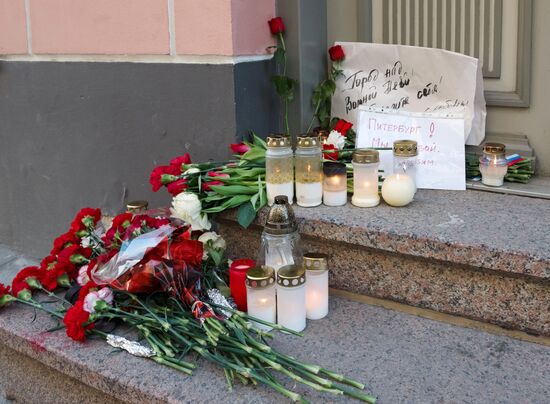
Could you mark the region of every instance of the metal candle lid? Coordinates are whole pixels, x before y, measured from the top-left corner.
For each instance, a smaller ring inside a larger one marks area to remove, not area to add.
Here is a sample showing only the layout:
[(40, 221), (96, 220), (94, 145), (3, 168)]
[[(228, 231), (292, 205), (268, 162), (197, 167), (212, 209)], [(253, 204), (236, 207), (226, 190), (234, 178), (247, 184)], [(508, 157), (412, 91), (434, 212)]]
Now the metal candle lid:
[(417, 146), (417, 142), (413, 140), (398, 140), (393, 143), (393, 153), (395, 156), (406, 157), (413, 157), (418, 155)]
[(271, 207), (268, 213), (264, 229), (265, 232), (269, 234), (278, 235), (290, 234), (297, 231), (297, 225), (294, 213), (288, 201), (287, 195), (279, 195), (274, 198), (274, 203)]
[(485, 154), (494, 155), (504, 155), (505, 153), (505, 145), (501, 143), (486, 143), (485, 142), (483, 151)]
[(259, 266), (251, 268), (247, 271), (246, 278), (246, 285), (252, 288), (262, 288), (271, 285), (275, 284), (275, 273), (273, 268), (266, 266)]
[(319, 270), (323, 271), (328, 269), (328, 257), (326, 254), (318, 253), (306, 253), (303, 257), (303, 265), (306, 270)]
[(369, 149), (357, 149), (353, 154), (352, 161), (356, 163), (362, 164), (379, 163), (379, 153), (377, 150)]
[(294, 265), (288, 265), (279, 269), (277, 273), (277, 284), (281, 286), (288, 287), (296, 287), (301, 286), (306, 283), (305, 270), (302, 266)]
[(324, 162), (323, 165), (323, 171), (324, 175), (328, 177), (332, 177), (338, 175), (346, 175), (347, 171), (347, 168), (345, 163), (333, 162)]
[(291, 147), (291, 141), (290, 136), (283, 134), (270, 134), (266, 139), (266, 141), (267, 147), (271, 148), (286, 147)]
[(135, 201), (131, 201), (126, 204), (126, 208), (127, 212), (136, 213), (134, 212), (139, 212), (147, 210), (148, 206), (148, 201), (142, 200), (139, 200)]
[(320, 137), (312, 133), (308, 133), (308, 134), (299, 135), (297, 139), (297, 146), (300, 148), (307, 148), (320, 147), (321, 144)]

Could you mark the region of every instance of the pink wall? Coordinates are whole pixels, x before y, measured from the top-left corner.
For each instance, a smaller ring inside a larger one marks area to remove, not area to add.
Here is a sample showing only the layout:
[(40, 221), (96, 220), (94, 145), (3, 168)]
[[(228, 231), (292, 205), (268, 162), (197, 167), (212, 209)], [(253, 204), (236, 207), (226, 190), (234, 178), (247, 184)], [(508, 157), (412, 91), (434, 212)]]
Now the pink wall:
[(0, 54), (23, 54), (27, 52), (27, 44), (26, 21), (24, 0), (0, 0)]
[[(34, 54), (170, 55), (171, 34), (175, 45), (174, 52), (180, 55), (253, 55), (266, 53), (266, 47), (274, 43), (266, 21), (275, 15), (275, 0), (173, 0), (174, 9), (170, 10), (170, 0), (29, 0), (29, 10), (25, 10), (25, 0), (0, 0), (0, 54), (27, 54), (26, 13), (29, 17), (32, 42), (32, 50)], [(173, 20), (175, 30), (170, 34), (169, 25), (170, 16)]]

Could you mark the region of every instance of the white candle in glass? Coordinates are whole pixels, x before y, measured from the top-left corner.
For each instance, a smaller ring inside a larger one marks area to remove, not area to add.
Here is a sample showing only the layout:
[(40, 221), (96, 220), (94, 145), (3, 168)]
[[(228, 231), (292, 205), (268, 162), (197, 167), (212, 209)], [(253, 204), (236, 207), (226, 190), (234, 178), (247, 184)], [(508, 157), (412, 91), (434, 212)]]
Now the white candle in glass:
[[(265, 266), (251, 268), (247, 273), (246, 285), (247, 291), (247, 313), (252, 317), (272, 323), (276, 323), (276, 294), (274, 272), (272, 268)], [(253, 321), (254, 326), (267, 331), (271, 330), (272, 327)]]
[(312, 207), (321, 205), (323, 196), (322, 175), (322, 157), (319, 137), (308, 135), (298, 136), (298, 145), (295, 155), (295, 180), (297, 205), (305, 207)]
[(378, 205), (380, 201), (378, 190), (378, 176), (379, 156), (378, 151), (367, 149), (359, 149), (354, 153), (353, 158), (354, 191), (352, 199), (352, 204), (359, 207), (373, 207)]
[(482, 183), (491, 186), (502, 186), (508, 167), (505, 155), (505, 145), (501, 143), (487, 143), (484, 145), (483, 156), (479, 158), (480, 163), (479, 168), (482, 175)]
[(293, 204), (294, 194), (294, 159), (289, 136), (280, 134), (268, 136), (266, 140), (267, 147), (266, 154), (266, 189), (268, 205), (273, 205), (275, 197), (279, 195), (283, 195), (287, 196), (289, 204)]
[(302, 267), (293, 265), (287, 266), (280, 269), (277, 274), (277, 323), (284, 327), (292, 330), (298, 332), (302, 331), (306, 325), (306, 288), (305, 272)]
[(382, 185), (382, 197), (389, 206), (400, 207), (408, 205), (413, 199), (416, 191), (415, 182), (410, 176), (402, 174), (392, 174), (385, 179)]
[(480, 165), (480, 171), (482, 175), (482, 183), (486, 185), (493, 186), (502, 186), (504, 181), (504, 177), (507, 172), (507, 166), (490, 164), (489, 166)]
[(347, 204), (347, 171), (345, 163), (331, 162), (325, 162), (323, 165), (323, 172), (324, 176), (323, 181), (323, 203), (327, 206), (341, 206)]
[(328, 275), (327, 258), (326, 254), (308, 253), (304, 255), (303, 262), (306, 269), (306, 315), (307, 319), (315, 320), (323, 318), (328, 314), (329, 302), (329, 292)]

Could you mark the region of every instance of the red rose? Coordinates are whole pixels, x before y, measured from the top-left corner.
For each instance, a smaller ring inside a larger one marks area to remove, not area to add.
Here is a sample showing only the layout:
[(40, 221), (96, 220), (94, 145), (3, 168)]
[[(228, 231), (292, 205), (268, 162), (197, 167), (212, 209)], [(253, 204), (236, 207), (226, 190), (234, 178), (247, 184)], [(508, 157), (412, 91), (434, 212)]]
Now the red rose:
[(78, 244), (78, 239), (75, 235), (73, 231), (68, 231), (68, 232), (61, 235), (54, 240), (54, 245), (50, 253), (52, 255), (57, 255), (58, 252), (67, 247), (74, 244)]
[[(330, 160), (337, 161), (339, 156), (338, 150), (334, 145), (330, 144), (323, 144), (323, 150), (324, 158), (328, 160)], [(330, 151), (333, 150), (335, 151)]]
[(178, 169), (179, 170), (178, 174), (182, 172), (182, 165), (185, 164), (191, 164), (191, 159), (189, 153), (186, 153), (185, 155), (174, 158), (170, 161), (170, 166), (171, 166)]
[(15, 277), (12, 282), (12, 295), (16, 297), (24, 290), (30, 291), (31, 287), (29, 285), (27, 281), (30, 277), (40, 282), (42, 281), (43, 273), (39, 267), (34, 266), (30, 266), (22, 269)]
[(250, 147), (244, 143), (239, 143), (241, 144), (231, 144), (230, 147), (232, 151), (236, 154), (240, 154), (240, 155), (244, 154), (250, 150)]
[(187, 181), (184, 177), (183, 179), (179, 179), (168, 184), (167, 187), (168, 192), (173, 196), (175, 196), (182, 192), (188, 188)]
[(86, 338), (86, 331), (90, 330), (94, 328), (94, 324), (86, 324), (89, 320), (90, 313), (86, 312), (83, 307), (84, 301), (82, 300), (78, 300), (73, 307), (68, 310), (65, 315), (63, 321), (66, 327), (66, 331), (67, 335), (74, 340), (81, 342), (84, 342)]
[(181, 167), (179, 168), (170, 164), (169, 166), (159, 166), (155, 168), (152, 172), (150, 176), (150, 183), (152, 187), (153, 192), (157, 192), (162, 186), (167, 184), (177, 179), (175, 176), (181, 174)]
[(276, 17), (268, 21), (269, 26), (272, 34), (277, 35), (284, 32), (285, 28), (284, 24), (281, 18), (282, 17)]
[(203, 183), (202, 186), (203, 191), (211, 191), (211, 186), (222, 186), (225, 184), (221, 181), (217, 180), (213, 181), (211, 181)]
[(189, 240), (185, 239), (183, 234), (172, 240), (169, 249), (170, 257), (175, 261), (183, 261), (189, 265), (195, 267), (199, 267), (202, 265), (203, 249), (203, 244), (197, 240)]
[(334, 128), (334, 130), (338, 131), (339, 132), (343, 135), (345, 136), (349, 130), (350, 129), (352, 128), (353, 124), (343, 119), (339, 119)]
[(330, 58), (333, 62), (342, 61), (345, 57), (345, 55), (342, 46), (338, 45), (337, 45), (330, 47), (328, 51)]
[(101, 218), (101, 210), (96, 208), (82, 208), (77, 214), (70, 226), (72, 231), (76, 233), (81, 230), (85, 230), (90, 227), (93, 227)]

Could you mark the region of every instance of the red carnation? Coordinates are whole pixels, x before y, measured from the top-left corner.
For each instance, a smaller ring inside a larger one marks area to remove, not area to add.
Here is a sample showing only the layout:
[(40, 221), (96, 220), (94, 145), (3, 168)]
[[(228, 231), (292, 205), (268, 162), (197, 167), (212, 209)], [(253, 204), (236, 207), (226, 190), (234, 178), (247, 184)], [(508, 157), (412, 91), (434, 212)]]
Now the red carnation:
[(82, 300), (78, 300), (73, 307), (70, 308), (65, 315), (63, 321), (66, 327), (66, 331), (67, 335), (74, 340), (81, 342), (84, 342), (86, 338), (86, 331), (94, 328), (94, 323), (87, 324), (89, 320), (90, 314), (83, 309), (84, 301)]
[(186, 153), (185, 155), (174, 158), (170, 161), (170, 166), (172, 166), (178, 169), (179, 170), (178, 174), (182, 172), (182, 165), (185, 164), (191, 164), (191, 159), (189, 153)]
[(74, 231), (69, 231), (57, 237), (54, 241), (54, 245), (50, 253), (52, 255), (57, 255), (58, 252), (67, 247), (74, 244), (78, 244), (78, 238), (75, 236)]
[(57, 260), (55, 256), (54, 255), (50, 255), (42, 259), (42, 261), (40, 263), (40, 268), (42, 271), (46, 271), (49, 270), (54, 267), (57, 262)]
[(211, 186), (223, 186), (224, 184), (223, 182), (218, 180), (213, 180), (215, 181), (211, 181), (203, 183), (202, 186), (203, 191), (211, 191)]
[(10, 293), (10, 288), (0, 283), (0, 307), (2, 307), (6, 305), (13, 300), (13, 296)]
[(72, 245), (62, 250), (58, 255), (58, 262), (67, 265), (81, 265), (87, 263), (93, 251), (89, 248), (84, 248), (78, 245)]
[(83, 286), (82, 286), (80, 290), (79, 289), (78, 300), (79, 300), (83, 301), (88, 294), (89, 293), (94, 290), (98, 289), (99, 287), (94, 281), (90, 280), (90, 281)]
[(273, 35), (277, 35), (284, 32), (285, 28), (284, 24), (281, 17), (276, 17), (268, 21), (269, 27)]
[(113, 220), (111, 227), (117, 229), (121, 227), (124, 228), (128, 227), (131, 223), (133, 217), (132, 213), (125, 212), (116, 216)]
[(250, 150), (250, 147), (244, 143), (239, 143), (241, 144), (231, 144), (230, 147), (232, 151), (236, 154), (240, 154), (240, 155), (244, 154)]
[(344, 60), (345, 56), (342, 46), (338, 45), (333, 45), (335, 46), (330, 47), (328, 51), (330, 58), (333, 62), (341, 61)]
[(43, 271), (41, 271), (39, 267), (35, 266), (30, 266), (22, 269), (15, 277), (12, 282), (12, 295), (18, 297), (21, 292), (27, 291), (29, 294), (31, 287), (27, 281), (32, 278), (36, 281), (41, 282), (43, 275)]
[(96, 208), (82, 208), (78, 213), (71, 224), (71, 230), (76, 233), (82, 230), (86, 230), (87, 228), (92, 227), (101, 219), (101, 210)]
[(170, 164), (169, 166), (159, 166), (155, 168), (152, 172), (150, 176), (150, 183), (152, 187), (153, 192), (157, 192), (162, 186), (176, 180), (176, 175), (179, 175), (181, 172), (181, 167), (179, 168)]
[(183, 178), (172, 182), (167, 185), (167, 189), (169, 193), (173, 196), (175, 196), (182, 192), (188, 188), (187, 181), (185, 178)]
[(337, 161), (339, 156), (338, 150), (337, 147), (331, 144), (323, 144), (323, 150), (324, 158), (328, 160), (330, 160)]
[(172, 260), (176, 261), (182, 261), (186, 262), (189, 266), (199, 267), (202, 265), (203, 249), (203, 244), (197, 240), (189, 240), (185, 239), (185, 232), (179, 236), (173, 239), (171, 245), (170, 243), (169, 252)]
[(74, 279), (78, 274), (77, 267), (68, 261), (64, 260), (63, 262), (58, 262), (54, 267), (47, 271), (42, 273), (42, 277), (41, 282), (43, 287), (49, 291), (54, 291), (58, 286), (69, 287), (69, 279)]
[(339, 132), (343, 135), (346, 136), (346, 133), (352, 128), (353, 124), (343, 119), (339, 119), (334, 128), (334, 130), (338, 131)]

